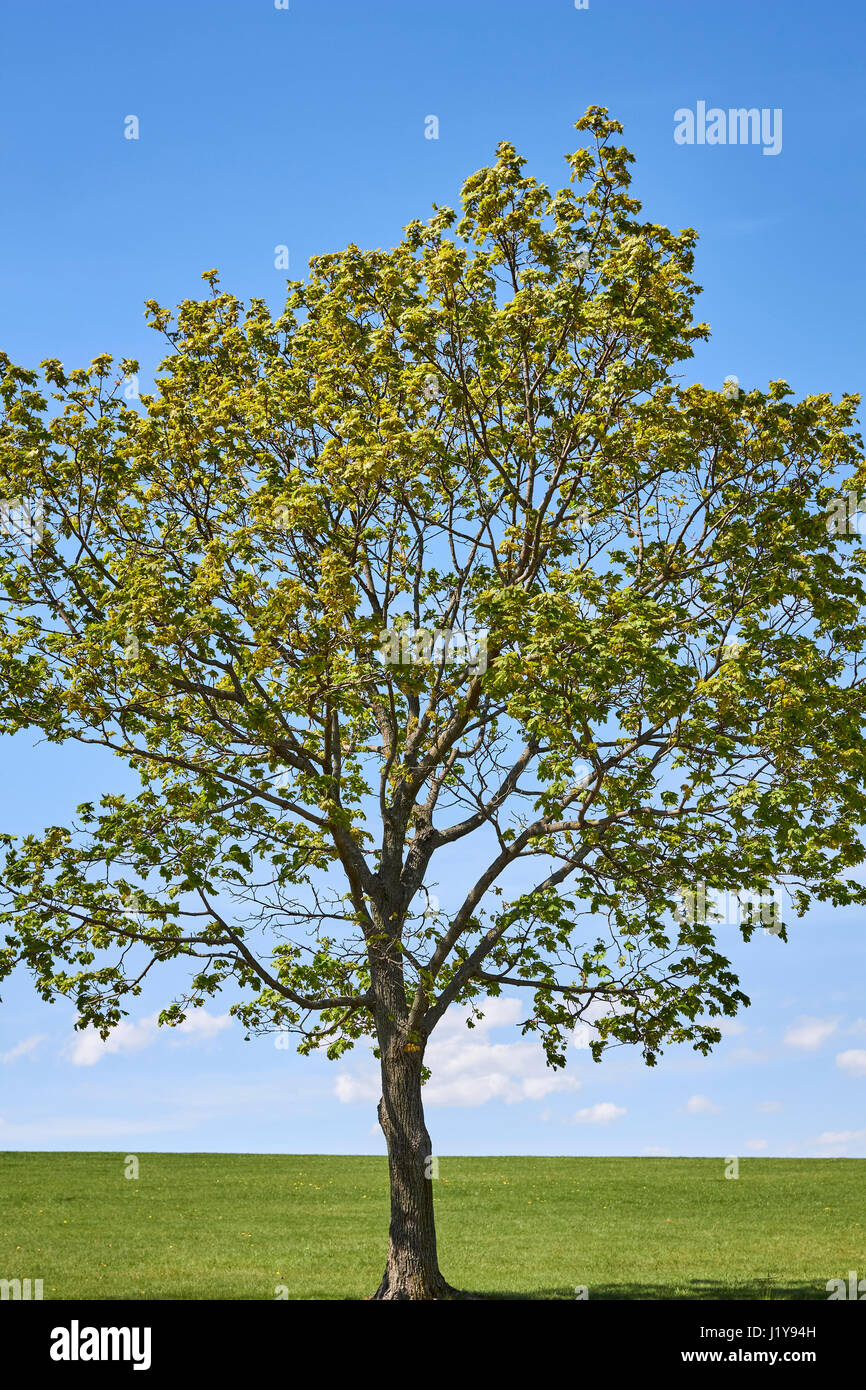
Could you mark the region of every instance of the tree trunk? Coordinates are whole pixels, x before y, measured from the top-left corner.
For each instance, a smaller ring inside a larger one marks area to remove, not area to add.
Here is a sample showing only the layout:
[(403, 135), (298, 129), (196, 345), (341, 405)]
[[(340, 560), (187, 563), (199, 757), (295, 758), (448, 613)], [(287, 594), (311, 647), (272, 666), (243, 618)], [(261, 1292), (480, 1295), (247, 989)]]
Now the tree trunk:
[(375, 1300), (449, 1299), (462, 1297), (442, 1277), (438, 1265), (434, 1216), (431, 1145), (424, 1118), (421, 1090), (423, 1051), (408, 1046), (397, 1030), (381, 1053), (382, 1094), (377, 1113), (388, 1144), (391, 1211), (387, 1264)]

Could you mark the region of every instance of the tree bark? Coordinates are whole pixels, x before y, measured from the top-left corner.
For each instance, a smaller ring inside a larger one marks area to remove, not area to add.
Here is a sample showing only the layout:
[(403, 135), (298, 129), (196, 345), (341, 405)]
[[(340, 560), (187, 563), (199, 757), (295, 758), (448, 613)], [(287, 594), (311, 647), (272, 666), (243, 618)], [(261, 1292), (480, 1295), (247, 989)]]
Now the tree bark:
[(434, 1213), (431, 1144), (424, 1117), (421, 1090), (423, 1050), (405, 1041), (405, 1035), (396, 1029), (381, 1052), (382, 1094), (377, 1113), (388, 1144), (391, 1210), (387, 1263), (375, 1300), (449, 1299), (462, 1297), (443, 1278), (438, 1266)]

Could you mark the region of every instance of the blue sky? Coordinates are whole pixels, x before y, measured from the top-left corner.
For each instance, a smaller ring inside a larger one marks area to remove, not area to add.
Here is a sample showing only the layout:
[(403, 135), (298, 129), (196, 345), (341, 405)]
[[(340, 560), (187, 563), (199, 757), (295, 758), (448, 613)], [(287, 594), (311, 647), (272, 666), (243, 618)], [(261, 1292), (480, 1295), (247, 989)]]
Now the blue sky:
[[(102, 351), (140, 358), (145, 390), (160, 347), (141, 314), (145, 298), (169, 305), (202, 292), (201, 271), (217, 266), (227, 290), (280, 304), (285, 272), (274, 267), (275, 247), (288, 246), (291, 275), (303, 276), (308, 256), (346, 245), (387, 246), (434, 202), (455, 205), (463, 178), (491, 159), (498, 139), (514, 140), (537, 176), (557, 186), (566, 179), (562, 155), (579, 144), (572, 124), (592, 102), (610, 107), (636, 155), (635, 190), (653, 221), (698, 228), (699, 313), (714, 329), (684, 374), (716, 387), (731, 373), (747, 386), (784, 376), (798, 393), (863, 389), (863, 41), (863, 8), (840, 1), (701, 6), (676, 0), (591, 0), (584, 11), (567, 0), (439, 0), (436, 4), (299, 0), (278, 11), (271, 0), (150, 0), (146, 6), (45, 1), (11, 7), (4, 18), (0, 103), (4, 216), (0, 221), (0, 347), (29, 366), (50, 355), (77, 366)], [(575, 1045), (565, 1074), (546, 1071), (540, 1051), (518, 1034), (519, 1004), (500, 1000), (484, 1027), (468, 1034), (457, 1017), (433, 1046), (427, 1120), (439, 1153), (866, 1155), (866, 949), (856, 913), (819, 911), (792, 927), (788, 944), (760, 932), (747, 947), (732, 928), (720, 929), (753, 1004), (709, 1060), (675, 1049), (652, 1071), (624, 1050), (597, 1066)], [(6, 987), (0, 1014), (0, 1148), (380, 1152), (373, 1063), (360, 1050), (340, 1064), (300, 1058), (265, 1038), (246, 1043), (217, 1002), (186, 1035), (158, 1034), (151, 1021), (173, 986), (150, 989), (107, 1049), (71, 1032), (71, 1010), (39, 1003), (26, 976)], [(40, 747), (20, 736), (3, 742), (0, 828), (19, 833), (65, 819), (75, 804), (126, 784), (122, 768), (97, 751)], [(699, 104), (783, 111), (782, 148), (772, 157), (754, 145), (677, 145), (674, 112)], [(139, 117), (139, 139), (123, 138), (129, 115)], [(438, 139), (425, 139), (425, 120), (438, 117)]]

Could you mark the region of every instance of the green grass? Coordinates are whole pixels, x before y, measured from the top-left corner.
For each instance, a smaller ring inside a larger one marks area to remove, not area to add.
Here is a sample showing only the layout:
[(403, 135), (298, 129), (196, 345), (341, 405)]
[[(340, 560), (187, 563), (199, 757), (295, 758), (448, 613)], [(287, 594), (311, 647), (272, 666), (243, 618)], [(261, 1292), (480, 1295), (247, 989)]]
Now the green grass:
[[(452, 1284), (495, 1298), (574, 1299), (576, 1286), (588, 1286), (590, 1299), (827, 1299), (826, 1281), (853, 1270), (866, 1277), (866, 1160), (741, 1159), (738, 1180), (725, 1180), (723, 1159), (441, 1158), (436, 1189), (441, 1268)], [(45, 1299), (273, 1299), (276, 1285), (286, 1285), (291, 1299), (359, 1299), (373, 1293), (382, 1272), (388, 1221), (385, 1159), (371, 1157), (141, 1154), (139, 1180), (124, 1178), (124, 1155), (111, 1153), (0, 1153), (0, 1278), (43, 1278)]]

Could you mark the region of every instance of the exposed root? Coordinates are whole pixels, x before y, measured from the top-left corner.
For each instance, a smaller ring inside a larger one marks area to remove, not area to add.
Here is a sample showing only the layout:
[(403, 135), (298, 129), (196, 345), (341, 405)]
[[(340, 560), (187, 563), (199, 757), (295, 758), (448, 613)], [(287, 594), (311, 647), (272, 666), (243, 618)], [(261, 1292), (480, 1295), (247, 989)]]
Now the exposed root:
[(440, 1275), (432, 1279), (423, 1279), (419, 1276), (398, 1278), (387, 1270), (378, 1289), (369, 1301), (454, 1301), (479, 1299), (480, 1295), (454, 1288)]

